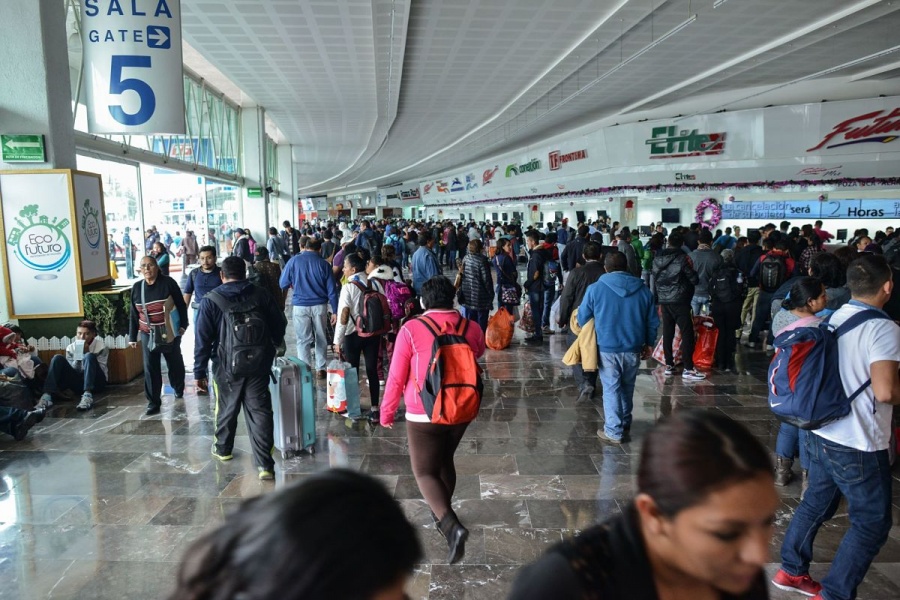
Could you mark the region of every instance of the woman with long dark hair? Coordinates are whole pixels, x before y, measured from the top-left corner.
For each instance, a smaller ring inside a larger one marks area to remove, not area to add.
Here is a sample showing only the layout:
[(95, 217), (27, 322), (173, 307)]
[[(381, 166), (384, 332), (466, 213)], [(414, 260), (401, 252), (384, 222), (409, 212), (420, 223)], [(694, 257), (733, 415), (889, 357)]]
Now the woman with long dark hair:
[(512, 254), (512, 243), (510, 239), (501, 237), (497, 241), (497, 250), (491, 262), (495, 270), (497, 284), (496, 293), (498, 308), (504, 308), (513, 315), (520, 302), (521, 292), (518, 282), (518, 273), (515, 259)]
[(763, 600), (769, 597), (762, 567), (770, 561), (770, 548), (776, 512), (780, 502), (773, 485), (769, 452), (744, 426), (724, 415), (697, 411), (681, 411), (660, 422), (644, 439), (637, 479), (638, 494), (622, 513), (549, 550), (541, 559), (521, 571), (510, 596), (512, 600), (547, 599), (651, 600), (661, 598)]

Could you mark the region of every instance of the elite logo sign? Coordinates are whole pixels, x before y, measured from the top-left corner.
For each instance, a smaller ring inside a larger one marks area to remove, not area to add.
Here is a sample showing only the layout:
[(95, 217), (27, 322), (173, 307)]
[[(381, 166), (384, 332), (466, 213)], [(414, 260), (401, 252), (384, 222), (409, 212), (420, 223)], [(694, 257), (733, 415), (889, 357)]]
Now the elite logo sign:
[(35, 204), (25, 206), (19, 213), (19, 218), (15, 219), (18, 226), (12, 229), (6, 243), (13, 248), (12, 252), (21, 263), (38, 273), (34, 279), (55, 279), (56, 275), (50, 272), (62, 270), (68, 262), (72, 253), (71, 243), (65, 233), (70, 221), (64, 218), (60, 222), (55, 216), (52, 220), (46, 215), (38, 215), (39, 207)]
[(830, 132), (825, 135), (821, 142), (806, 151), (811, 152), (824, 148), (828, 149), (857, 144), (868, 143), (890, 143), (897, 139), (900, 134), (900, 108), (894, 108), (889, 114), (884, 110), (876, 111), (856, 116), (836, 124)]
[(690, 130), (678, 130), (676, 126), (664, 126), (652, 128), (652, 138), (645, 141), (650, 147), (650, 159), (679, 158), (697, 156), (705, 156), (724, 154), (726, 133), (698, 133), (698, 129)]

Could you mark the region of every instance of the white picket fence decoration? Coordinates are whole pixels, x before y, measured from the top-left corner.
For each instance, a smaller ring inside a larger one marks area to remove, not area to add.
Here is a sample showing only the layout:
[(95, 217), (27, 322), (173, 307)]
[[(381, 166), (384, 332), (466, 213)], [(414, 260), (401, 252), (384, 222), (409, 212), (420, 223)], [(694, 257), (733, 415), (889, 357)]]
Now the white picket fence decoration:
[[(39, 338), (28, 338), (27, 343), (33, 346), (38, 350), (65, 350), (75, 339), (65, 336), (60, 338), (55, 336), (50, 338), (43, 337)], [(128, 347), (128, 341), (127, 337), (122, 335), (116, 336), (108, 335), (103, 338), (104, 343), (108, 349), (124, 349)]]

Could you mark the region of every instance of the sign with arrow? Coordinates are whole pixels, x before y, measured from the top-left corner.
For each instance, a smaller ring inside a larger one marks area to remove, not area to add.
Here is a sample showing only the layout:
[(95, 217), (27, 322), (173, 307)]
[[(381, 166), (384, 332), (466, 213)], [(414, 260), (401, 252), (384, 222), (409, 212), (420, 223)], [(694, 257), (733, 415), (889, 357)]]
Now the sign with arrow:
[(81, 27), (87, 100), (88, 129), (90, 133), (118, 134), (185, 134), (183, 67), (180, 0), (83, 0)]
[(0, 160), (7, 163), (20, 162), (33, 162), (42, 163), (46, 161), (44, 142), (43, 135), (10, 135), (0, 134)]

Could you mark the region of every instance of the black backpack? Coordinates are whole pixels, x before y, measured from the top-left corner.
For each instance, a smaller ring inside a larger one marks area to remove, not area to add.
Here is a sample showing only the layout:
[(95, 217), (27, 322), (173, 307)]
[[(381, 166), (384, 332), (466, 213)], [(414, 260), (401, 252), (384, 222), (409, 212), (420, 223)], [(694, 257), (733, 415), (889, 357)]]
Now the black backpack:
[(709, 288), (711, 299), (716, 302), (726, 303), (736, 301), (742, 298), (742, 288), (740, 283), (738, 283), (738, 271), (733, 265), (722, 265), (714, 272), (710, 282)]
[(358, 335), (362, 338), (371, 337), (388, 333), (392, 328), (392, 311), (386, 296), (370, 286), (364, 285), (355, 279), (352, 283), (359, 288), (362, 294), (360, 313), (356, 319), (355, 324)]
[(263, 289), (254, 286), (249, 288), (250, 294), (235, 300), (228, 299), (217, 290), (210, 291), (204, 298), (208, 298), (223, 312), (223, 322), (219, 331), (224, 333), (219, 340), (219, 357), (228, 379), (233, 379), (269, 373), (275, 349), (272, 340), (272, 335), (262, 310), (268, 299)]
[(759, 274), (760, 289), (765, 292), (774, 293), (787, 279), (787, 267), (786, 258), (781, 255), (767, 254), (760, 263)]

